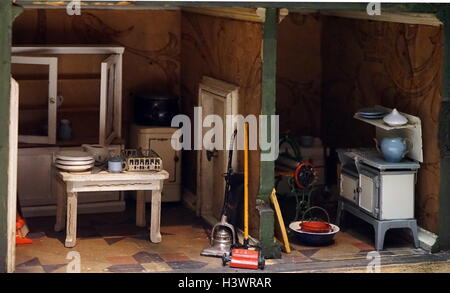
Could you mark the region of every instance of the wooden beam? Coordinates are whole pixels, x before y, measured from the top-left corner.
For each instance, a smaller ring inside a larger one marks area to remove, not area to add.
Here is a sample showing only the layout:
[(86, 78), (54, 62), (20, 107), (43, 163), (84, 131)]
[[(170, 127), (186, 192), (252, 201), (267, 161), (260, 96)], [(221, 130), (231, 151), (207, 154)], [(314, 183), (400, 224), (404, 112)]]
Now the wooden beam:
[[(266, 8), (265, 19), (263, 33), (263, 48), (262, 83), (261, 115), (274, 115), (276, 103), (276, 69), (277, 47), (277, 32), (279, 16), (276, 8)], [(275, 173), (275, 165), (274, 161), (263, 161), (261, 158), (260, 165), (259, 192), (257, 202), (257, 209), (259, 213), (259, 238), (262, 248), (264, 256), (268, 258), (281, 258), (281, 250), (274, 240), (274, 212), (270, 206), (270, 201), (269, 197), (275, 184), (274, 179)], [(271, 132), (271, 127), (268, 127), (268, 132)], [(260, 156), (265, 153), (262, 149)], [(271, 123), (269, 118), (266, 123)], [(269, 134), (267, 137), (271, 137)]]
[(369, 15), (364, 11), (328, 10), (320, 10), (319, 13), (323, 15), (339, 17), (357, 19), (391, 22), (397, 23), (416, 24), (424, 25), (439, 26), (443, 24), (434, 14), (426, 13), (417, 13), (397, 12), (399, 13), (391, 12), (384, 12), (380, 15)]
[(227, 18), (231, 19), (238, 20), (261, 23), (264, 22), (264, 17), (261, 17), (260, 13), (258, 13), (258, 9), (253, 8), (237, 7), (182, 7), (182, 11), (194, 13), (211, 16)]
[(450, 79), (450, 5), (446, 5), (444, 9), (440, 10), (437, 15), (444, 24), (444, 48), (442, 64), (443, 73), (442, 76), (442, 98), (439, 121), (439, 137), (440, 159), (440, 180), (439, 203), (438, 233), (438, 239), (436, 247), (431, 248), (433, 252), (444, 249), (450, 249), (450, 182), (448, 179), (448, 175), (450, 172)]
[[(263, 46), (263, 51), (262, 56), (263, 60), (262, 71), (262, 88), (261, 115), (275, 115), (276, 99), (276, 73), (277, 43), (278, 14), (276, 8), (268, 8), (266, 11), (266, 22), (264, 23)], [(261, 161), (260, 166), (260, 175), (259, 198), (267, 202), (274, 186), (274, 171), (275, 165), (273, 161)], [(267, 127), (269, 133), (271, 128), (272, 127)], [(270, 119), (268, 119), (268, 123), (270, 123)], [(269, 134), (267, 137), (271, 137)]]

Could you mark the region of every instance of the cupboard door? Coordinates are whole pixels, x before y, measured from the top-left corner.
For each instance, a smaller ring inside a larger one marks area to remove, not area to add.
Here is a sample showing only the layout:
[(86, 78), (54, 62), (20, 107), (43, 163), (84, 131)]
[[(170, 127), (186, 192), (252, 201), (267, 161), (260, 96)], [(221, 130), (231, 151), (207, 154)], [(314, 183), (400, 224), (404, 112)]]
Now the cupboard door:
[(165, 184), (169, 183), (173, 183), (177, 181), (179, 176), (180, 171), (177, 167), (180, 156), (180, 151), (176, 151), (172, 148), (171, 143), (172, 138), (170, 133), (165, 135), (160, 135), (148, 138), (148, 148), (154, 151), (161, 157), (163, 164), (162, 168), (169, 173), (169, 177)]
[(100, 100), (100, 115), (99, 138), (99, 145), (108, 145), (116, 138), (121, 138), (121, 59), (121, 55), (111, 55), (101, 63), (101, 77)]
[(57, 57), (42, 57), (12, 56), (11, 60), (12, 64), (12, 74), (19, 84), (19, 134), (18, 141), (22, 143), (55, 144), (56, 140), (57, 96)]
[(17, 190), (19, 202), (22, 207), (35, 206), (39, 206), (55, 204), (56, 200), (53, 191), (52, 165), (53, 161), (53, 153), (57, 152), (59, 148), (25, 148), (23, 149), (19, 149), (18, 156), (17, 181)]

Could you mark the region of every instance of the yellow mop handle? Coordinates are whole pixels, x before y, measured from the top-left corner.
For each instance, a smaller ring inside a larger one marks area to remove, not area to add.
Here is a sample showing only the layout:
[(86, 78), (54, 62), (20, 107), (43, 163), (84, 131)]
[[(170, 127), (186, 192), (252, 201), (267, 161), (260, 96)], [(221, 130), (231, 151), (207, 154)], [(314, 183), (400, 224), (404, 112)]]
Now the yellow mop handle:
[(244, 126), (244, 239), (248, 239), (248, 170), (248, 151), (249, 145), (248, 147), (249, 142), (248, 133), (248, 123), (245, 123)]

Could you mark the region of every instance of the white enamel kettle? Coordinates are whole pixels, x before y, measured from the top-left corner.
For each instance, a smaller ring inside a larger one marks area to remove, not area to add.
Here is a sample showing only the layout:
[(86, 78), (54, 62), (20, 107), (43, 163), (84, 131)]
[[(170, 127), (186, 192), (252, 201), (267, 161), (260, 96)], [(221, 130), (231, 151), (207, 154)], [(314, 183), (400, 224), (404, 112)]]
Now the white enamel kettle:
[(82, 146), (84, 150), (88, 152), (91, 156), (93, 156), (96, 162), (101, 163), (105, 163), (110, 157), (110, 152), (108, 148), (104, 146), (96, 144), (91, 145), (85, 144), (82, 145)]

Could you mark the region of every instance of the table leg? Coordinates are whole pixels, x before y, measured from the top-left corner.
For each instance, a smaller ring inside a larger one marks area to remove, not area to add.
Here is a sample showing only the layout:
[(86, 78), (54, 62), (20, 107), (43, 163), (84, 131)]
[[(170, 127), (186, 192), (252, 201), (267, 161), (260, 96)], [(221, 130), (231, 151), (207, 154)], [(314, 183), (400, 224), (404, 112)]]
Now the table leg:
[(150, 239), (152, 243), (157, 243), (161, 242), (160, 224), (161, 202), (161, 198), (162, 182), (161, 181), (160, 187), (161, 189), (155, 190), (152, 191), (151, 213), (150, 235)]
[(145, 227), (146, 225), (146, 213), (145, 208), (146, 204), (145, 191), (137, 191), (136, 200), (136, 226), (141, 227)]
[(63, 187), (63, 183), (58, 180), (57, 179), (57, 184), (56, 197), (57, 201), (56, 202), (56, 223), (54, 227), (55, 232), (59, 232), (63, 230), (65, 226), (66, 201), (66, 197), (67, 197), (65, 189)]
[(67, 221), (66, 234), (65, 247), (73, 247), (76, 245), (77, 213), (77, 193), (75, 192), (68, 192), (67, 195)]

